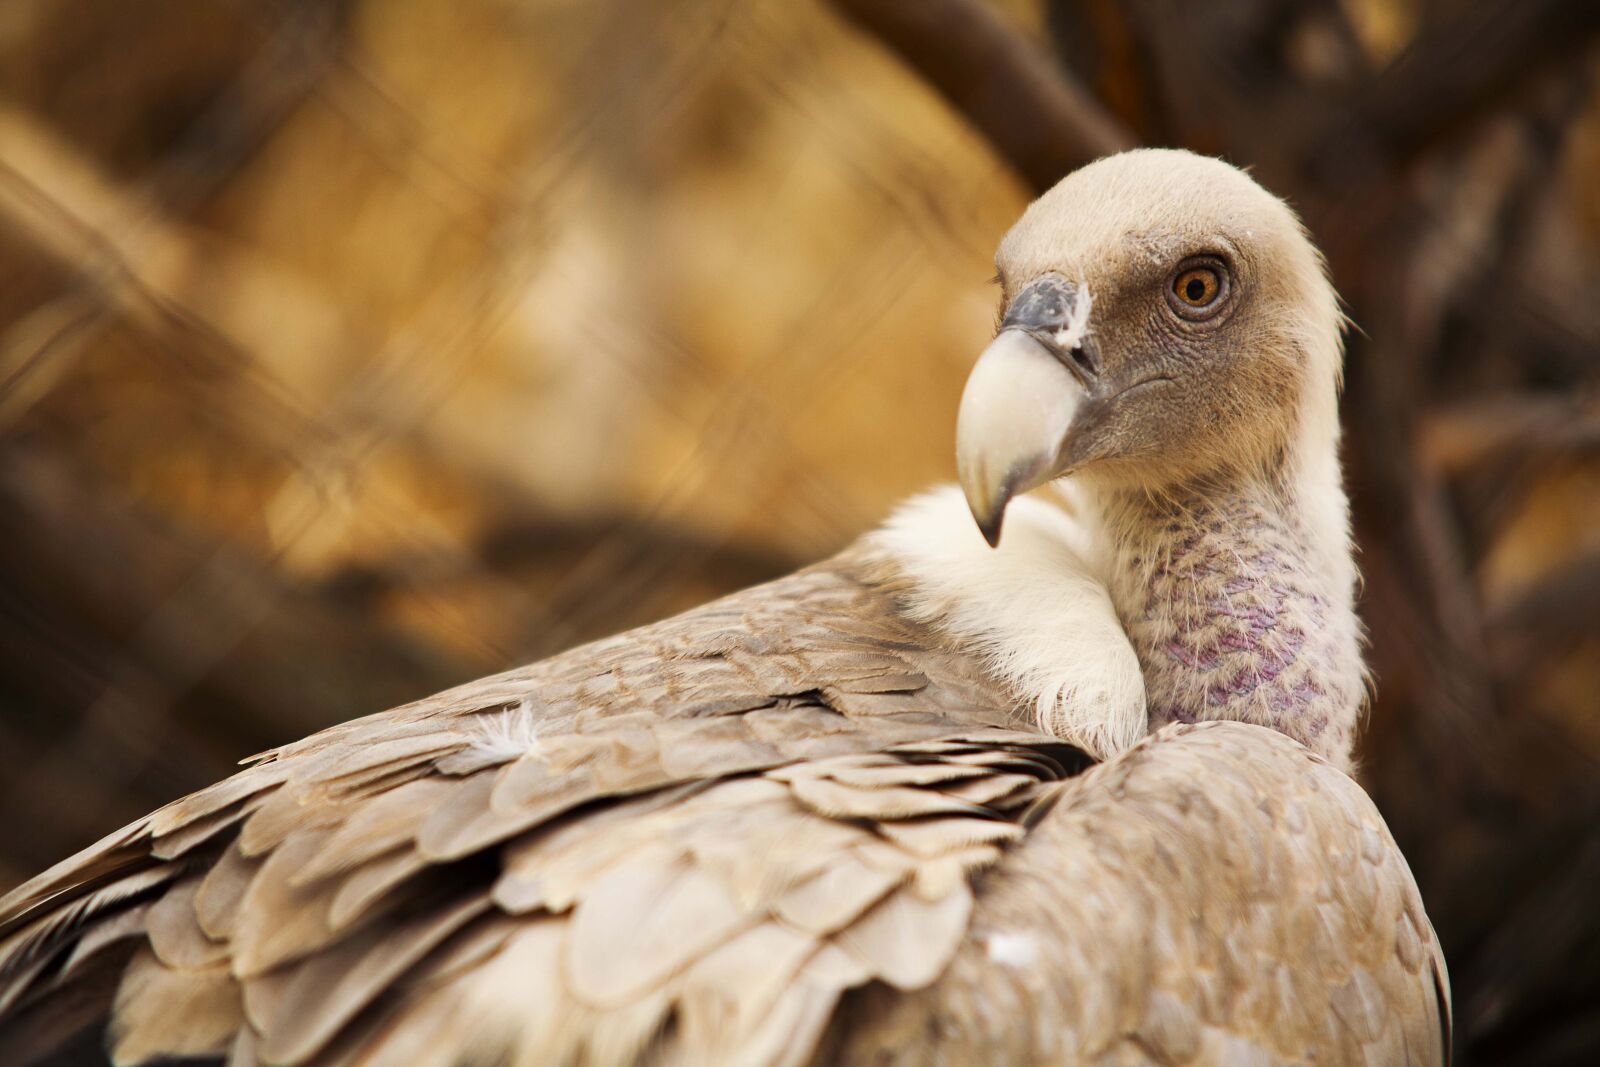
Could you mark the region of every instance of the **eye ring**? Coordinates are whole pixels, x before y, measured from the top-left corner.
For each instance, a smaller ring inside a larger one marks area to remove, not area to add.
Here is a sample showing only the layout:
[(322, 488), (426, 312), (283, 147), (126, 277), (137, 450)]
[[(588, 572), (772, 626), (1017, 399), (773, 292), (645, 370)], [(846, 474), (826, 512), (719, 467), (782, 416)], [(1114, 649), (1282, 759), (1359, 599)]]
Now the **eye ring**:
[(1192, 321), (1202, 321), (1213, 317), (1225, 307), (1231, 294), (1231, 277), (1225, 263), (1219, 257), (1203, 256), (1189, 259), (1180, 264), (1171, 276), (1166, 292), (1169, 305), (1179, 316)]

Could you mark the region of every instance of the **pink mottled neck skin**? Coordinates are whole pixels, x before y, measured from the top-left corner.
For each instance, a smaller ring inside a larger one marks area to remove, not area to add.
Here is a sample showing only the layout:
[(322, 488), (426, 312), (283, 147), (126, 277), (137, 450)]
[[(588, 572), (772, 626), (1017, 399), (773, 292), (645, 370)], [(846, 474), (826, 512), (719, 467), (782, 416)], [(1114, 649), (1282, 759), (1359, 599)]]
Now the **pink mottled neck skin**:
[(1358, 621), (1353, 610), (1353, 575), (1340, 495), (1337, 529), (1317, 528), (1274, 482), (1263, 481), (1172, 500), (1153, 500), (1143, 494), (1118, 494), (1105, 502), (1104, 515), (1119, 551), (1112, 594), (1144, 672), (1151, 730), (1170, 723), (1227, 718), (1275, 728), (1348, 769), (1355, 727), (1366, 690)]

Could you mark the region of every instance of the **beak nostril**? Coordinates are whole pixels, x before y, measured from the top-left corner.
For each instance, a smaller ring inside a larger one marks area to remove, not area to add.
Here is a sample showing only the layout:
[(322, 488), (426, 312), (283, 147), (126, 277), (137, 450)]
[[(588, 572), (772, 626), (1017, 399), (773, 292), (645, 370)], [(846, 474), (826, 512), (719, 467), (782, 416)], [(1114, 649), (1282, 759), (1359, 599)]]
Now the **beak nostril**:
[(1014, 298), (1007, 308), (1000, 324), (1000, 334), (1016, 331), (1032, 339), (1074, 376), (1086, 388), (1100, 376), (1098, 348), (1089, 335), (1089, 318), (1093, 301), (1086, 287), (1055, 274), (1045, 274), (1027, 285)]

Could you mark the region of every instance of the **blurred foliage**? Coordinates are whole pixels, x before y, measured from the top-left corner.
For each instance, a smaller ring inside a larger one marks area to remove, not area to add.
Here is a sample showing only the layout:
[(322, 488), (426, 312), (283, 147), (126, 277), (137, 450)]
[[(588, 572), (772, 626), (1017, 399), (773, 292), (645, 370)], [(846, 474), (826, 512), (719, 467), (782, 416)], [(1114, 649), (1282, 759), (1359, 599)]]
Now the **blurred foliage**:
[[(10, 0), (0, 11), (0, 812), (0, 889), (272, 743), (674, 611), (835, 551), (909, 492), (947, 477), (960, 381), (993, 324), (992, 247), (1031, 194), (1016, 172), (918, 66), (840, 17), (891, 3), (762, 0), (240, 0)], [(1132, 138), (1229, 154), (1303, 207), (1354, 313), (1347, 425), (1378, 688), (1366, 750), (1367, 781), (1412, 857), (1454, 966), (1467, 1062), (1575, 1062), (1600, 1035), (1600, 838), (1600, 305), (1600, 63), (1538, 22), (1538, 56), (1429, 114), (1427, 88), (1456, 82), (1419, 44), (1477, 18), (1475, 5), (1431, 0), (1253, 0), (1217, 5), (1018, 1), (984, 6), (1026, 44), (1046, 45)], [(1325, 99), (1357, 101), (1322, 125)]]

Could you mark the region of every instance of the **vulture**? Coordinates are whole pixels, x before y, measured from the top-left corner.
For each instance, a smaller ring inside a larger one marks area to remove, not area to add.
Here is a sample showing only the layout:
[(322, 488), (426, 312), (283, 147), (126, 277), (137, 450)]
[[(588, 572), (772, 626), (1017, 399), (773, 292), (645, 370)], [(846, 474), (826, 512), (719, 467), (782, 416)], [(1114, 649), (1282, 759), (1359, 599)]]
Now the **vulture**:
[(1142, 1064), (1440, 1064), (1448, 1058), (1450, 997), (1442, 953), (1405, 859), (1351, 772), (1353, 735), (1367, 694), (1336, 410), (1344, 320), (1321, 258), (1291, 209), (1230, 164), (1177, 150), (1140, 150), (1103, 158), (1067, 176), (1028, 208), (998, 247), (1001, 317), (964, 390), (955, 427), (958, 483), (915, 498), (836, 557), (663, 621), (286, 744), (68, 858), (0, 899), (0, 1063), (46, 1062), (64, 1042), (102, 1041), (116, 1064), (204, 1060), (240, 1067), (505, 1067)]

